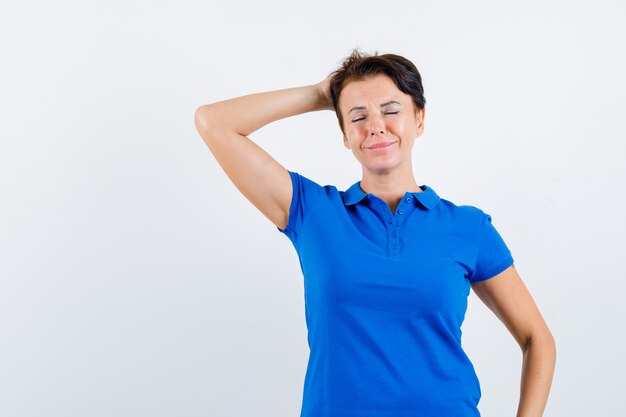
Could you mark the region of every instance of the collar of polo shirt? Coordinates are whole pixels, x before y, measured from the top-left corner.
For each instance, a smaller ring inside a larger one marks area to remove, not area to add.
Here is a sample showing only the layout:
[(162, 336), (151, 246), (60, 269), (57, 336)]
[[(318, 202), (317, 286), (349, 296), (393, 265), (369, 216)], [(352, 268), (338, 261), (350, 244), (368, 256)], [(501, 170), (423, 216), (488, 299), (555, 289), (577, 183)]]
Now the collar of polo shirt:
[[(437, 204), (440, 198), (434, 189), (426, 185), (421, 185), (422, 192), (409, 192), (415, 197), (415, 201), (417, 201), (425, 208), (430, 210)], [(360, 186), (361, 181), (358, 181), (343, 193), (343, 201), (346, 206), (356, 204), (360, 202), (369, 195), (362, 190)]]

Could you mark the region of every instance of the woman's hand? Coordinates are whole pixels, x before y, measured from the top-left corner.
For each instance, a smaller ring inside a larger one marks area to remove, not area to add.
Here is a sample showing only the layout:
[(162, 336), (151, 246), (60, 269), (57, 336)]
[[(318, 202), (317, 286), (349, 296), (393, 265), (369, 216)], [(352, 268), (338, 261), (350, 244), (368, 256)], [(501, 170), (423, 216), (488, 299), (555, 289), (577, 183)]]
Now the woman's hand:
[(330, 75), (323, 80), (316, 84), (315, 85), (319, 92), (320, 102), (323, 110), (335, 110), (333, 104), (330, 89), (330, 79), (333, 77)]

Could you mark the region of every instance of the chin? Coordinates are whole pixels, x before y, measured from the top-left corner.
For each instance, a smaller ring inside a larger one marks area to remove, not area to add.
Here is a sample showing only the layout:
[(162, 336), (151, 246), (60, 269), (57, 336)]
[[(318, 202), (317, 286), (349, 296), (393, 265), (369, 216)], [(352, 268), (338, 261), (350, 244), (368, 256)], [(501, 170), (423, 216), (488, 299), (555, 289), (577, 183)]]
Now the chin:
[(393, 163), (389, 162), (391, 163), (368, 164), (362, 164), (364, 168), (368, 170), (368, 171), (375, 172), (381, 174), (385, 174), (390, 172), (399, 167), (401, 165), (398, 163)]

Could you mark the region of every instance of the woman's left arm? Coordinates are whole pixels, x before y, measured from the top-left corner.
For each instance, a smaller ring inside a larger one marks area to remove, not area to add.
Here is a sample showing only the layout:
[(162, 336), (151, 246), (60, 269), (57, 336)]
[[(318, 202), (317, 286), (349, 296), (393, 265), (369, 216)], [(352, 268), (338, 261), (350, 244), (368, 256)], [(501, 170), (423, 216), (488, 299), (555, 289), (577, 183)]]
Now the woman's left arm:
[(546, 405), (552, 382), (556, 359), (556, 348), (554, 339), (531, 295), (512, 264), (509, 268), (494, 277), (486, 280), (473, 283), (472, 288), (476, 294), (487, 306), (505, 325), (520, 346), (523, 354), (519, 403), (516, 417), (542, 417)]

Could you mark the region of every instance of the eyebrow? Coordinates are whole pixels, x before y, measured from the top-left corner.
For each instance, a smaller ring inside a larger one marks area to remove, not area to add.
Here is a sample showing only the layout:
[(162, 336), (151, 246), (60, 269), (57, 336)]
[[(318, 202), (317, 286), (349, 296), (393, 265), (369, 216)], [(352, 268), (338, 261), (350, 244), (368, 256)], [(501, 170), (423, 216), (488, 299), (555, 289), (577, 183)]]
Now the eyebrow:
[[(402, 104), (394, 100), (391, 100), (387, 102), (381, 104), (380, 107), (384, 107), (394, 103), (399, 105)], [(364, 106), (356, 106), (352, 108), (348, 113), (350, 113), (355, 110), (362, 110), (367, 108)]]

